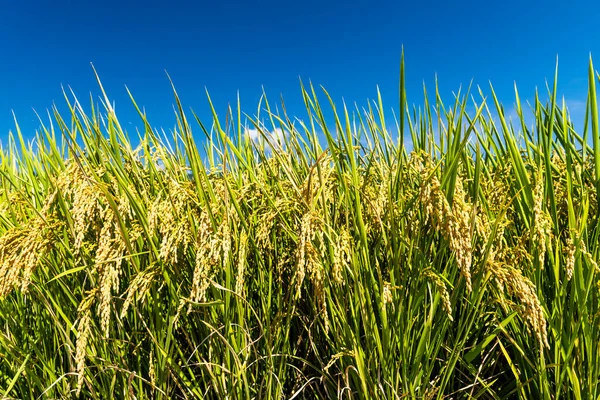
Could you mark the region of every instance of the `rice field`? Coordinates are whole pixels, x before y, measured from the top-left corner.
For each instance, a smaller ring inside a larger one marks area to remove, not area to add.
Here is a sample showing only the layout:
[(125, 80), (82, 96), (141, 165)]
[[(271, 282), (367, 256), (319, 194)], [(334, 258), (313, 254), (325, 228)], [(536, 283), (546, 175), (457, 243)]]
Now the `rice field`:
[[(87, 111), (72, 94), (65, 95), (69, 113), (55, 112), (30, 143), (18, 128), (0, 153), (0, 398), (173, 399), (600, 399), (600, 218), (600, 146), (596, 88), (599, 77), (590, 60), (587, 110), (583, 131), (575, 131), (564, 101), (557, 96), (557, 78), (549, 84), (548, 100), (522, 104), (515, 88), (517, 119), (508, 119), (492, 88), (487, 98), (477, 89), (458, 94), (453, 104), (443, 104), (437, 89), (417, 108), (407, 100), (402, 61), (398, 115), (391, 115), (380, 97), (361, 108), (352, 109), (331, 99), (323, 89), (300, 85), (308, 117), (299, 120), (263, 97), (256, 116), (244, 116), (238, 104), (219, 117), (212, 105), (213, 121), (202, 121), (183, 107), (175, 91), (176, 128), (168, 138), (151, 128), (151, 119), (138, 108), (144, 130), (132, 136), (121, 127), (107, 95)], [(525, 120), (529, 106), (534, 120)]]

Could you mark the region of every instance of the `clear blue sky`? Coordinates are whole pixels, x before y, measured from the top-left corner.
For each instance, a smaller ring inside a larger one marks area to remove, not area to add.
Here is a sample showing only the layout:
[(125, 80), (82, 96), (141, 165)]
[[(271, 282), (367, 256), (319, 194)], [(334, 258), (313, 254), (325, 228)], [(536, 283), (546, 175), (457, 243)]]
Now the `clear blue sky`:
[(576, 118), (582, 118), (581, 103), (585, 101), (588, 56), (591, 52), (600, 68), (600, 4), (595, 1), (462, 1), (325, 1), (178, 1), (26, 1), (4, 2), (0, 7), (0, 140), (4, 141), (9, 130), (14, 128), (11, 111), (15, 112), (26, 136), (32, 136), (38, 125), (32, 107), (42, 113), (54, 103), (63, 106), (61, 85), (71, 86), (81, 100), (88, 101), (90, 92), (97, 97), (98, 91), (90, 63), (95, 65), (125, 127), (138, 124), (124, 87), (128, 85), (140, 104), (145, 106), (153, 126), (168, 129), (173, 126), (172, 97), (165, 70), (171, 75), (186, 107), (192, 107), (203, 118), (210, 119), (204, 89), (208, 88), (219, 111), (223, 113), (228, 102), (234, 103), (239, 89), (244, 111), (253, 114), (263, 85), (273, 101), (283, 94), (289, 109), (303, 111), (298, 78), (325, 86), (339, 103), (342, 97), (348, 102), (364, 105), (367, 98), (374, 98), (379, 84), (386, 106), (397, 108), (399, 59), (402, 45), (405, 49), (409, 102), (420, 102), (423, 80), (431, 87), (436, 73), (445, 96), (471, 80), (485, 87), (491, 81), (508, 109), (513, 104), (513, 81), (517, 82), (523, 98), (531, 99), (536, 86), (543, 90), (545, 79), (552, 79), (557, 54), (560, 68), (559, 93), (567, 98)]

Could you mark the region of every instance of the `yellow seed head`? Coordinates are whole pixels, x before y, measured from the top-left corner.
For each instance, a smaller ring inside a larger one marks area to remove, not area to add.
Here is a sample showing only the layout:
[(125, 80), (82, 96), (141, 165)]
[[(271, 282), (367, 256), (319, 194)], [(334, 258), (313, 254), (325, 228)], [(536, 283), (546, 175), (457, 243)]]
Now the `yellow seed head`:
[(79, 396), (84, 380), (84, 375), (87, 345), (91, 332), (91, 310), (97, 295), (98, 289), (94, 287), (81, 302), (78, 308), (79, 319), (76, 325), (77, 327), (76, 352), (75, 356), (76, 372), (78, 377), (77, 384), (77, 396)]
[(240, 240), (238, 252), (238, 261), (236, 283), (235, 290), (238, 295), (242, 295), (244, 287), (245, 277), (246, 254), (248, 238), (246, 232), (242, 231), (240, 235)]
[(575, 256), (576, 250), (575, 246), (571, 237), (567, 237), (566, 242), (565, 259), (566, 257), (566, 266), (565, 271), (567, 276), (567, 280), (571, 280), (574, 271), (575, 261)]

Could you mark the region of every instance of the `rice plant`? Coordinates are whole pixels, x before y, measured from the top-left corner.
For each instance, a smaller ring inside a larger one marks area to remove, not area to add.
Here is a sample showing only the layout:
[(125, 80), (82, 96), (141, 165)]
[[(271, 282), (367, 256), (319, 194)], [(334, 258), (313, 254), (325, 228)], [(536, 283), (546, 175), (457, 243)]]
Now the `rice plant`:
[(460, 398), (495, 399), (600, 399), (600, 315), (599, 234), (600, 145), (596, 90), (597, 74), (590, 59), (588, 102), (583, 132), (575, 131), (564, 101), (558, 99), (556, 77), (544, 102), (536, 95), (529, 122), (515, 87), (516, 122), (508, 119), (491, 86), (488, 98), (481, 89), (456, 95), (454, 104), (443, 104), (438, 90), (418, 108), (407, 101), (403, 60), (400, 77), (400, 110), (391, 129), (380, 94), (363, 108), (350, 109), (311, 85), (300, 87), (308, 117), (302, 120), (274, 109), (264, 94), (256, 115), (243, 115), (239, 102), (220, 119), (211, 103), (213, 121), (203, 121), (183, 107), (174, 89), (176, 127), (170, 137), (159, 134), (131, 95), (145, 129), (132, 139), (120, 124), (107, 94), (87, 112), (73, 94), (64, 94), (69, 113), (55, 112), (30, 143), (18, 127), (0, 153), (0, 396), (4, 398), (179, 399), (211, 398), (431, 399)]

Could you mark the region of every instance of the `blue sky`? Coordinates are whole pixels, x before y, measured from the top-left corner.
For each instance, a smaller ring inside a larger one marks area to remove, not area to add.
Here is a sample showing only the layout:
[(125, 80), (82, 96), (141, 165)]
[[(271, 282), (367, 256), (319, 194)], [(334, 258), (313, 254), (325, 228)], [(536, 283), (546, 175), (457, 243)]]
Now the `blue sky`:
[(63, 108), (61, 85), (71, 86), (82, 102), (99, 94), (90, 63), (94, 64), (110, 97), (114, 100), (123, 127), (140, 125), (125, 91), (125, 84), (147, 110), (152, 126), (169, 130), (174, 124), (172, 95), (165, 71), (172, 77), (186, 108), (192, 107), (204, 121), (211, 122), (204, 87), (208, 89), (220, 114), (224, 113), (229, 102), (234, 103), (239, 90), (244, 112), (254, 113), (263, 85), (272, 102), (283, 95), (291, 114), (304, 112), (298, 79), (324, 85), (336, 100), (365, 105), (368, 98), (374, 98), (379, 84), (386, 106), (397, 111), (399, 59), (402, 45), (405, 49), (408, 102), (420, 102), (423, 81), (432, 89), (434, 75), (438, 76), (441, 93), (449, 98), (461, 83), (466, 86), (471, 79), (486, 88), (490, 80), (508, 110), (513, 106), (513, 81), (524, 99), (532, 99), (535, 87), (544, 90), (545, 79), (552, 79), (557, 55), (559, 59), (559, 94), (564, 95), (572, 109), (574, 119), (582, 119), (587, 85), (587, 66), (589, 54), (595, 55), (600, 67), (600, 4), (592, 1), (565, 2), (551, 1), (456, 2), (428, 1), (322, 1), (306, 0), (301, 2), (269, 1), (107, 1), (40, 1), (4, 2), (0, 16), (0, 140), (4, 141), (9, 130), (14, 129), (11, 110), (15, 112), (26, 137), (32, 137), (38, 124), (32, 108), (43, 114), (54, 103)]

